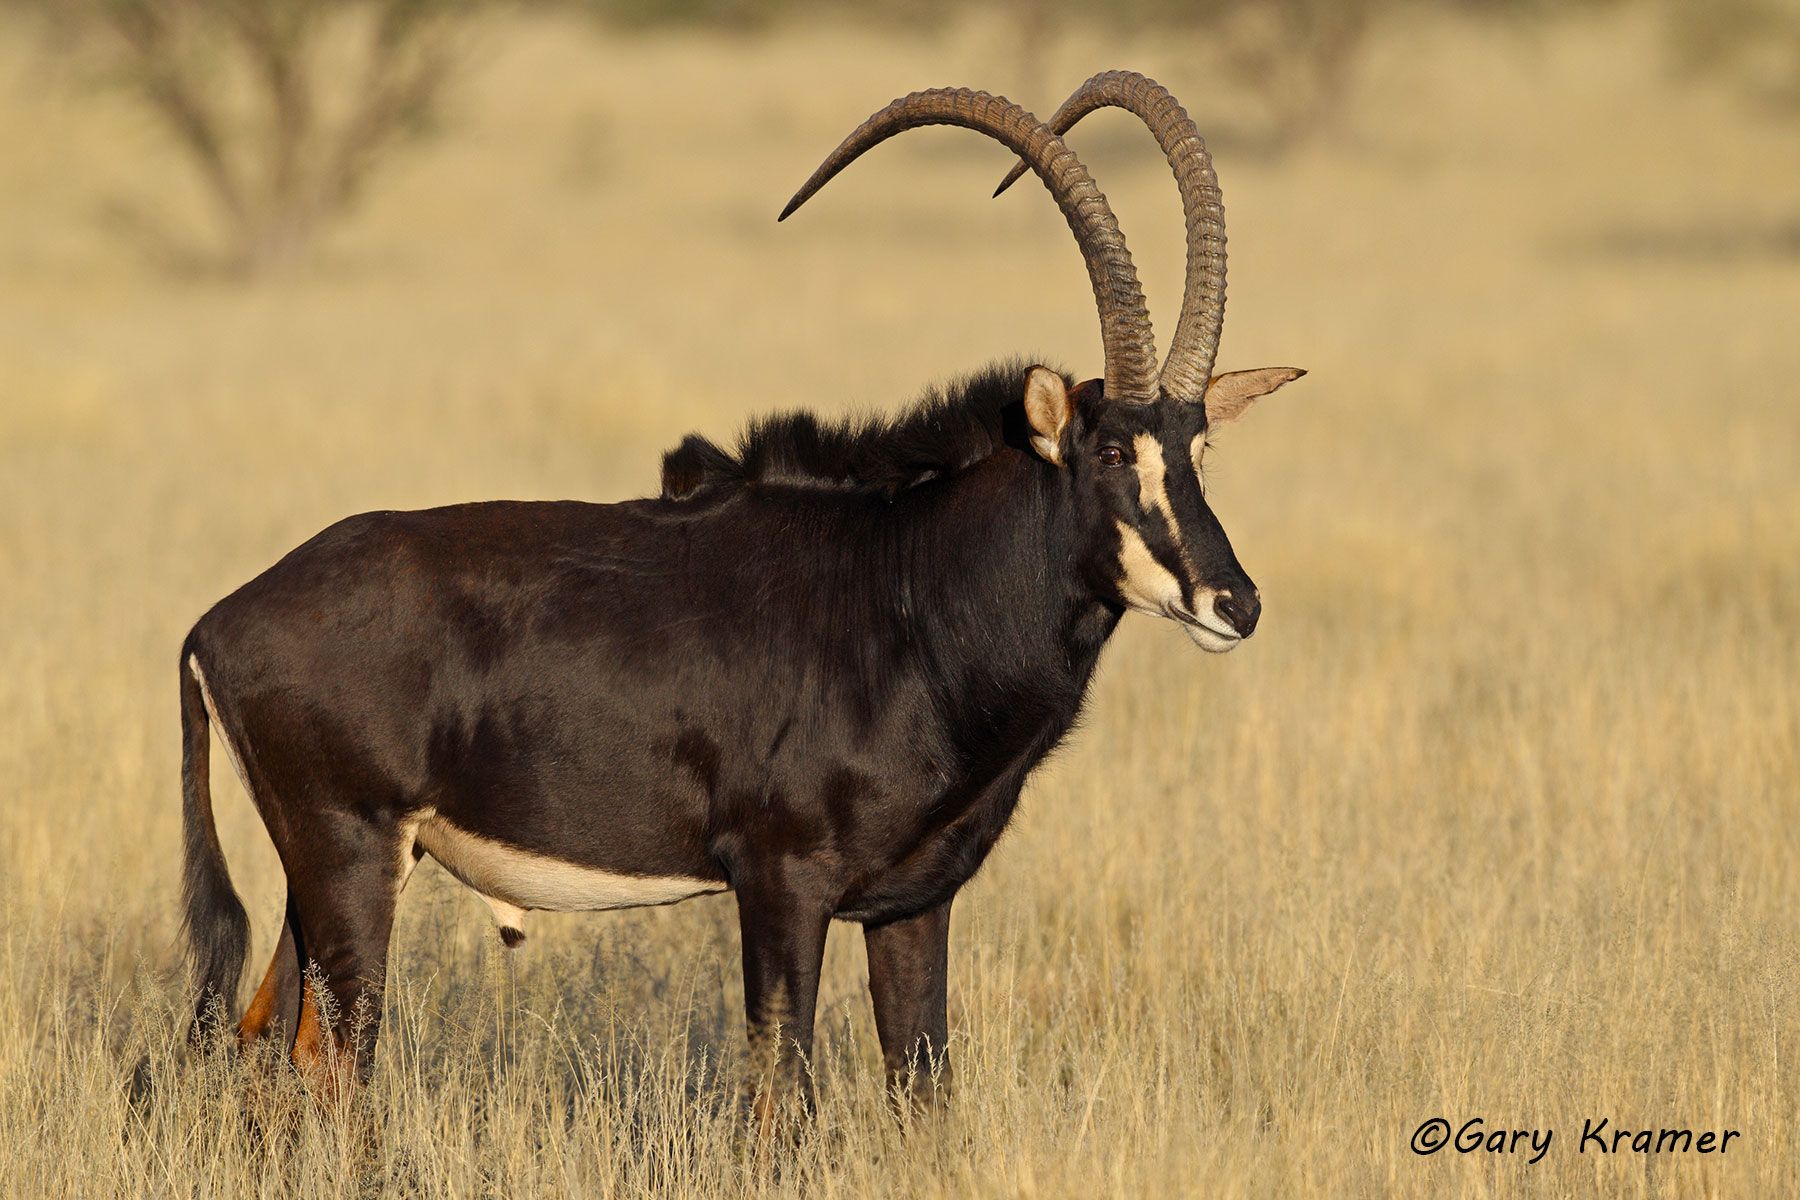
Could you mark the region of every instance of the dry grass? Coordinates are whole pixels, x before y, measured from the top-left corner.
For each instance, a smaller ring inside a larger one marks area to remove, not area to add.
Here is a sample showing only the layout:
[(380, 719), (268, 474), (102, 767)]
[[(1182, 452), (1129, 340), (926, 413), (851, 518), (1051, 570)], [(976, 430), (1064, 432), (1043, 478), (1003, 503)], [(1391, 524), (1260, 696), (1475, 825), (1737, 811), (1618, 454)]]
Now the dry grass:
[[(499, 26), (444, 138), (410, 159), (312, 273), (256, 290), (151, 269), (95, 223), (99, 199), (133, 190), (198, 223), (196, 199), (129, 111), (71, 91), (18, 30), (0, 37), (0, 824), (0, 1195), (484, 1195), (1780, 1195), (1800, 1180), (1800, 980), (1800, 407), (1800, 264), (1790, 238), (1800, 201), (1793, 130), (1751, 124), (1722, 97), (1664, 86), (1643, 28), (1613, 20), (1561, 28), (1539, 46), (1437, 26), (1390, 37), (1342, 142), (1276, 165), (1218, 149), (1232, 223), (1233, 299), (1223, 366), (1297, 361), (1315, 373), (1232, 432), (1219, 458), (1218, 507), (1269, 606), (1261, 637), (1223, 661), (1194, 653), (1176, 631), (1133, 617), (1107, 656), (1085, 729), (1030, 789), (1019, 822), (959, 905), (951, 993), (961, 1094), (950, 1117), (905, 1132), (882, 1110), (858, 939), (834, 932), (821, 1010), (823, 1119), (776, 1170), (744, 1152), (723, 1099), (739, 1041), (731, 901), (539, 922), (509, 997), (485, 913), (435, 869), (422, 870), (405, 903), (374, 1105), (386, 1134), (372, 1152), (282, 1084), (218, 1065), (178, 1068), (176, 647), (208, 603), (344, 512), (495, 496), (626, 497), (652, 488), (657, 452), (692, 426), (723, 432), (771, 405), (894, 406), (927, 380), (1018, 350), (1093, 370), (1098, 346), (1078, 257), (1041, 194), (985, 199), (1005, 155), (950, 131), (883, 148), (784, 228), (772, 214), (840, 133), (887, 97), (929, 82), (1009, 83), (1004, 33), (978, 24), (921, 44), (840, 31), (758, 40), (605, 41), (564, 25)], [(1115, 116), (1077, 138), (1119, 206), (1167, 330), (1180, 261), (1176, 199), (1146, 137)], [(282, 887), (271, 849), (226, 772), (214, 781), (227, 849), (266, 950)], [(1202, 115), (1231, 112), (1174, 45), (1066, 43), (1044, 77), (1072, 83), (1100, 64), (1133, 63), (1164, 77)], [(1575, 1148), (1583, 1119), (1743, 1130), (1725, 1156), (1604, 1157)], [(1412, 1129), (1433, 1115), (1558, 1130), (1548, 1157), (1411, 1154)], [(150, 1095), (134, 1107), (126, 1081), (146, 1053)]]

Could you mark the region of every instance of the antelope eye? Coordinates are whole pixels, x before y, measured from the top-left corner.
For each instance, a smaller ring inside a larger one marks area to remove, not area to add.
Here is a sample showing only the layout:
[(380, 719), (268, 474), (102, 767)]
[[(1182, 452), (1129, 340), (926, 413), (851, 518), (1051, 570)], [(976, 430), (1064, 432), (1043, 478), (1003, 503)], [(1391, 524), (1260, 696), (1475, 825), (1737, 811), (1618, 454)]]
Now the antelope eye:
[(1121, 465), (1125, 460), (1124, 451), (1117, 445), (1107, 445), (1100, 448), (1098, 452), (1099, 461), (1105, 466), (1114, 467)]

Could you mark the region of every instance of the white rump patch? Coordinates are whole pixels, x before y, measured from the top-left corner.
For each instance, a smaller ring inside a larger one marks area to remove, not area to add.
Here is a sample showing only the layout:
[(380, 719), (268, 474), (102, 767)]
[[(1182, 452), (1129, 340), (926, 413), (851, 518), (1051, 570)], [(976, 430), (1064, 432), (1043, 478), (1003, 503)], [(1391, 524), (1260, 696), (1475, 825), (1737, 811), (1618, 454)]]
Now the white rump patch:
[(525, 911), (593, 911), (675, 903), (698, 895), (729, 890), (725, 882), (680, 876), (665, 877), (630, 875), (565, 862), (463, 830), (428, 809), (416, 823), (417, 843), (452, 874), (482, 897), (502, 927), (522, 930)]
[(202, 668), (195, 653), (189, 653), (188, 667), (200, 689), (204, 707), (212, 729), (225, 749), (246, 794), (254, 798), (244, 761), (221, 720)]

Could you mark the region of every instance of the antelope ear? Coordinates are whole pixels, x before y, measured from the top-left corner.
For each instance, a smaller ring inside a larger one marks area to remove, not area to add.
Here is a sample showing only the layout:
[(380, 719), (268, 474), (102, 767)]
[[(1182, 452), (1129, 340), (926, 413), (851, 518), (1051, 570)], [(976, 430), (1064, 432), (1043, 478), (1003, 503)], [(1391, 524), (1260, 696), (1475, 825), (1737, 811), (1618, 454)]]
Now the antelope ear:
[(1208, 426), (1217, 426), (1234, 421), (1259, 398), (1306, 374), (1302, 368), (1280, 367), (1230, 372), (1214, 376), (1209, 381), (1204, 397), (1204, 402)]
[(1033, 366), (1028, 373), (1025, 382), (1024, 408), (1032, 433), (1029, 440), (1034, 451), (1048, 462), (1061, 466), (1064, 460), (1063, 439), (1071, 418), (1072, 404), (1065, 380), (1056, 372), (1042, 366)]

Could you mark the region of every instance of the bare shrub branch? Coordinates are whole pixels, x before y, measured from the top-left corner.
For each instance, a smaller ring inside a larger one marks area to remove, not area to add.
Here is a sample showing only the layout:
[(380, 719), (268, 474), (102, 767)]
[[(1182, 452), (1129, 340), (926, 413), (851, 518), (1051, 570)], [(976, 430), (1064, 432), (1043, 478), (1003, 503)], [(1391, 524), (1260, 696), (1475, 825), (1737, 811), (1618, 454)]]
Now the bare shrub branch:
[(103, 42), (110, 68), (181, 149), (219, 212), (228, 267), (248, 275), (289, 267), (310, 249), (320, 231), (350, 208), (394, 150), (426, 126), (458, 61), (456, 29), (476, 0), (60, 0), (64, 12)]

